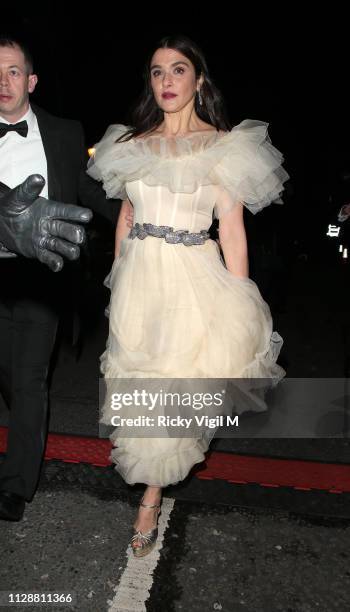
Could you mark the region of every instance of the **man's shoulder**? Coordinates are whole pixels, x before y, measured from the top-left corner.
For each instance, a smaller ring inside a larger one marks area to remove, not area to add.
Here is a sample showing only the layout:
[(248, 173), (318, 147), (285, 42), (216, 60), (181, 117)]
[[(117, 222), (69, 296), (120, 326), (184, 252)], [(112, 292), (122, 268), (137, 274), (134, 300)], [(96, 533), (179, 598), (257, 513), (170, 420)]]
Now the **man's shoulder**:
[(35, 104), (31, 104), (32, 109), (36, 116), (39, 122), (45, 122), (50, 125), (56, 127), (60, 129), (73, 130), (76, 132), (82, 132), (82, 124), (78, 120), (63, 118), (52, 114), (40, 107)]

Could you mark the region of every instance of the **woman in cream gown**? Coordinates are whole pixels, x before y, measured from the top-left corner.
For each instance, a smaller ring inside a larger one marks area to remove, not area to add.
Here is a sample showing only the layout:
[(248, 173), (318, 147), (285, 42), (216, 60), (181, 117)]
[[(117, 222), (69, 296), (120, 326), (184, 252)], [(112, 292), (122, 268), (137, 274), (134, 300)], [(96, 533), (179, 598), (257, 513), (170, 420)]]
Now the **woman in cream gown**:
[[(256, 284), (249, 278), (246, 240), (243, 218), (243, 205), (254, 214), (278, 198), (288, 176), (281, 166), (282, 156), (271, 144), (267, 132), (267, 123), (247, 119), (230, 130), (223, 114), (220, 95), (210, 79), (202, 53), (194, 43), (183, 36), (161, 41), (146, 67), (146, 85), (142, 100), (137, 109), (134, 129), (120, 124), (109, 126), (88, 165), (88, 174), (102, 182), (108, 197), (123, 199), (122, 212), (133, 206), (134, 227), (130, 235), (124, 212), (120, 215), (116, 232), (116, 257), (108, 280), (111, 291), (109, 335), (106, 350), (101, 359), (101, 369), (106, 380), (137, 378), (151, 379), (222, 378), (268, 378), (276, 384), (286, 373), (276, 362), (284, 340), (273, 328), (269, 306), (263, 299)], [(111, 455), (117, 469), (128, 484), (145, 483), (147, 487), (134, 526), (132, 545), (135, 556), (143, 556), (151, 550), (156, 540), (162, 487), (184, 480), (194, 464), (203, 461), (211, 437), (130, 437), (123, 435), (123, 427), (117, 427), (110, 438), (115, 446)], [(206, 238), (195, 244), (174, 243), (146, 231), (168, 225), (170, 233), (183, 230), (196, 237), (210, 228), (214, 216), (219, 219), (219, 238), (225, 261), (221, 257), (217, 242)], [(115, 413), (106, 401), (101, 422), (110, 424)]]

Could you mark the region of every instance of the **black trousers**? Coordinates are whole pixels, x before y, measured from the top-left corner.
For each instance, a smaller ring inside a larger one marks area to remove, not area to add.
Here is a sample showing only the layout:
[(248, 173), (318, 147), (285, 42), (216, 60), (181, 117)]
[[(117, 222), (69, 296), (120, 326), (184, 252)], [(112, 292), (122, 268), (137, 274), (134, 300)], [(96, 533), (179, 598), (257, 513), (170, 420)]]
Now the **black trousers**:
[(45, 449), (47, 432), (48, 402), (48, 393), (47, 382), (50, 360), (54, 346), (58, 320), (58, 315), (54, 307), (40, 300), (18, 296), (0, 297), (0, 391), (10, 411), (7, 451), (4, 462), (0, 466), (0, 490), (7, 490), (22, 496), (28, 501), (32, 499), (38, 483), (41, 465)]

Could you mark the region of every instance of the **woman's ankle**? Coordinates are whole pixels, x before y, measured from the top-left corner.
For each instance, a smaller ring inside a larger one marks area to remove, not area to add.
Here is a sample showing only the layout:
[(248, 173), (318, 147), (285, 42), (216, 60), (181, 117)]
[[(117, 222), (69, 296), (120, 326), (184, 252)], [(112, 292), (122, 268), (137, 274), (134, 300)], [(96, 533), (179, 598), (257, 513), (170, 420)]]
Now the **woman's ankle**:
[(143, 498), (143, 502), (146, 503), (153, 504), (157, 503), (161, 500), (162, 494), (162, 489), (159, 487), (147, 486), (144, 492)]

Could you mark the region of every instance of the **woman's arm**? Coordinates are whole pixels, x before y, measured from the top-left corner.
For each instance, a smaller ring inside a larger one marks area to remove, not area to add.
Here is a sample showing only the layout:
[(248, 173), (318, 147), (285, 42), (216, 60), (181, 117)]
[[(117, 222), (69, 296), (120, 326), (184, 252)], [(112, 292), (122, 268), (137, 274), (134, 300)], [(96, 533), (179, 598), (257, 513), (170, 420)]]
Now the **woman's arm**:
[(243, 215), (243, 203), (237, 203), (232, 209), (222, 215), (219, 221), (219, 238), (227, 269), (230, 272), (235, 276), (242, 277), (249, 277), (249, 267), (247, 241)]
[(130, 220), (133, 216), (133, 207), (129, 199), (122, 201), (121, 209), (116, 227), (115, 236), (115, 257), (119, 256), (121, 241), (130, 233)]

